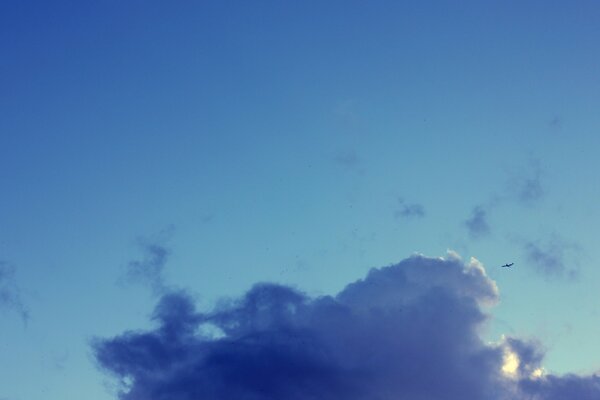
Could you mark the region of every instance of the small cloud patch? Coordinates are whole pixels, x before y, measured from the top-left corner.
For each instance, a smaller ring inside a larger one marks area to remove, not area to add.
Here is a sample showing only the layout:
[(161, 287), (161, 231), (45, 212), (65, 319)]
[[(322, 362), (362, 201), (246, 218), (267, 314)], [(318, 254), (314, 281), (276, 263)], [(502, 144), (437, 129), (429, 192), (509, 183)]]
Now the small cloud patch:
[(425, 209), (423, 205), (418, 203), (408, 203), (402, 198), (398, 198), (399, 207), (394, 214), (396, 218), (400, 218), (404, 219), (411, 218), (423, 218), (425, 215)]
[(464, 221), (464, 225), (466, 228), (471, 238), (478, 239), (489, 235), (491, 231), (490, 226), (488, 220), (488, 214), (485, 208), (481, 205), (473, 208), (471, 215), (468, 219)]

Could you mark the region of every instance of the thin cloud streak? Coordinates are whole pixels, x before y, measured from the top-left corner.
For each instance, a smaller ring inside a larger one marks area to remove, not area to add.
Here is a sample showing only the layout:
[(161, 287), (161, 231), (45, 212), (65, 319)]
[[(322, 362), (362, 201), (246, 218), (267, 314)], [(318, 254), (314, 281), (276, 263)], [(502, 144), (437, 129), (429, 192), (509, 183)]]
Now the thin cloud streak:
[(15, 275), (15, 268), (3, 261), (0, 261), (0, 308), (4, 308), (16, 312), (21, 318), (25, 324), (29, 321), (30, 315), (28, 310), (21, 298), (21, 292), (16, 282)]

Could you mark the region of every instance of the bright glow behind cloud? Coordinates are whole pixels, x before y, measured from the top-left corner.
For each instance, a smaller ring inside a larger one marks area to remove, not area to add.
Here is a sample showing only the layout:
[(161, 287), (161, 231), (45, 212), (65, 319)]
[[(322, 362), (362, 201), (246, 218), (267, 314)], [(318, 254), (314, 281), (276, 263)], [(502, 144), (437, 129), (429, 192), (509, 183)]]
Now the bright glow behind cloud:
[(508, 377), (513, 378), (517, 378), (518, 374), (518, 370), (520, 365), (520, 361), (518, 355), (510, 349), (505, 348), (503, 356), (503, 364), (501, 369), (503, 374)]

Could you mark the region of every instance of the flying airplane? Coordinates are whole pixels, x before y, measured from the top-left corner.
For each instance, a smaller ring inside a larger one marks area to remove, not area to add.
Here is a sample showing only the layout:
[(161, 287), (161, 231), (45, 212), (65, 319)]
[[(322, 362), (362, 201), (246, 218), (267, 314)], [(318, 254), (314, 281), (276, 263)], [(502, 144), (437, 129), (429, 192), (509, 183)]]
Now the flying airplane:
[(501, 266), (503, 268), (510, 267), (515, 264), (513, 263), (508, 263), (510, 264), (505, 264)]

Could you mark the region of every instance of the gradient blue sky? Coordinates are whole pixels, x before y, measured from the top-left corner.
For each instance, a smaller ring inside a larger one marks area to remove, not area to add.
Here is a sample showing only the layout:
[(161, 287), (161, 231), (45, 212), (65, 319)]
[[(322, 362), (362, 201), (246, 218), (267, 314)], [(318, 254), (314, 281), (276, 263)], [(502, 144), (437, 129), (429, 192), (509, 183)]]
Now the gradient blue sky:
[[(88, 343), (92, 338), (150, 326), (147, 318), (157, 298), (151, 289), (126, 280), (128, 262), (144, 258), (143, 243), (157, 243), (170, 250), (164, 278), (166, 284), (190, 290), (205, 308), (223, 296), (237, 296), (259, 280), (286, 283), (316, 295), (335, 293), (374, 267), (389, 265), (417, 252), (432, 256), (443, 256), (448, 248), (479, 259), (500, 288), (500, 304), (489, 311), (495, 316), (484, 335), (492, 341), (505, 334), (540, 339), (549, 351), (544, 363), (547, 371), (587, 373), (600, 369), (599, 249), (600, 93), (600, 5), (593, 1), (557, 2), (541, 1), (400, 2), (325, 1), (289, 2), (255, 1), (4, 1), (0, 5), (0, 259), (13, 273), (0, 282), (17, 302), (0, 305), (0, 399), (63, 399), (112, 400), (107, 378), (97, 369)], [(469, 232), (466, 222), (478, 206), (489, 229)], [(514, 260), (512, 271), (497, 267)]]

